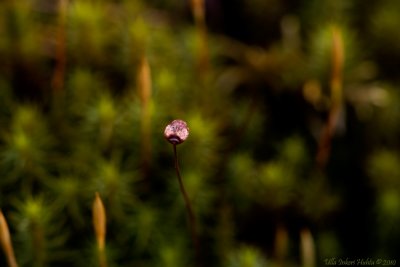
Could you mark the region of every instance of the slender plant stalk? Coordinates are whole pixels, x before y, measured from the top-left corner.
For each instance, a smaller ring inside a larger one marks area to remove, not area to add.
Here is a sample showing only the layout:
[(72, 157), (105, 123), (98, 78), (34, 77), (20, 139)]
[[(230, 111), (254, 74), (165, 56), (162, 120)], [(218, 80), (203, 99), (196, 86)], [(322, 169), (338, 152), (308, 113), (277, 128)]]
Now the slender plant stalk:
[(275, 237), (275, 247), (274, 245), (275, 251), (275, 255), (276, 263), (278, 267), (282, 267), (286, 265), (285, 263), (285, 259), (288, 253), (288, 232), (286, 228), (281, 224), (279, 224), (276, 230)]
[(207, 36), (207, 28), (205, 18), (205, 0), (192, 0), (191, 3), (192, 11), (195, 22), (199, 45), (197, 59), (198, 70), (200, 74), (204, 76), (207, 71), (209, 67), (209, 56)]
[(1, 210), (0, 212), (0, 242), (3, 250), (6, 256), (8, 264), (9, 267), (18, 267), (18, 265), (15, 257), (10, 235), (9, 229), (7, 223), (3, 214)]
[(139, 67), (139, 70), (137, 76), (137, 83), (139, 94), (141, 106), (141, 135), (142, 153), (141, 155), (143, 167), (143, 171), (145, 176), (147, 175), (151, 159), (151, 121), (151, 97), (152, 93), (151, 72), (150, 66), (148, 60), (146, 56), (142, 56)]
[(342, 33), (340, 29), (336, 27), (332, 27), (332, 69), (330, 86), (331, 88), (331, 107), (329, 111), (328, 119), (324, 128), (320, 139), (319, 144), (318, 150), (316, 158), (317, 165), (322, 169), (325, 167), (330, 155), (332, 137), (336, 129), (338, 120), (339, 120), (342, 107), (342, 75), (345, 56), (344, 55), (344, 46)]
[(182, 178), (181, 177), (179, 165), (178, 160), (178, 156), (176, 146), (176, 144), (173, 144), (174, 153), (175, 167), (181, 193), (182, 193), (184, 200), (189, 219), (189, 225), (190, 227), (192, 240), (195, 247), (196, 257), (198, 261), (199, 264), (200, 261), (200, 246), (197, 234), (196, 221), (196, 219), (191, 205), (190, 200), (183, 184)]
[(99, 261), (99, 266), (102, 267), (107, 267), (107, 263), (105, 249), (106, 226), (106, 215), (104, 206), (99, 194), (99, 193), (96, 192), (95, 201), (94, 199), (93, 206), (93, 223), (96, 237), (98, 253)]
[(316, 258), (315, 253), (315, 246), (313, 237), (310, 230), (307, 228), (300, 230), (300, 245), (301, 251), (302, 267), (314, 267), (316, 266), (315, 259)]
[(66, 57), (66, 28), (65, 30), (66, 24), (66, 16), (67, 10), (68, 0), (60, 0), (59, 3), (59, 13), (57, 33), (56, 39), (57, 41), (55, 52), (56, 51), (55, 58), (56, 56), (56, 66), (53, 75), (52, 80), (52, 84), (53, 90), (57, 92), (61, 92), (64, 87), (64, 82), (67, 58)]

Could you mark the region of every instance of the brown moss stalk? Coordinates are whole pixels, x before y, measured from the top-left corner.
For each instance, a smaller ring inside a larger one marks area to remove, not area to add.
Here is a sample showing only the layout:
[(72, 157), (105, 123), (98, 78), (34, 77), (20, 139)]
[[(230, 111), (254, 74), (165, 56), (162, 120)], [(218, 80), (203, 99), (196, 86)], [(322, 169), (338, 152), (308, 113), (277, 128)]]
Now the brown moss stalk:
[(151, 158), (151, 97), (152, 93), (151, 70), (146, 56), (142, 56), (140, 63), (138, 72), (137, 77), (137, 82), (138, 92), (140, 100), (141, 106), (141, 136), (143, 169), (146, 175)]
[(281, 267), (285, 266), (285, 259), (287, 255), (288, 251), (289, 240), (288, 233), (287, 229), (281, 224), (280, 223), (277, 227), (275, 234), (274, 251), (277, 266)]
[(198, 60), (197, 64), (198, 64), (199, 73), (202, 74), (206, 73), (209, 67), (209, 60), (208, 39), (207, 28), (206, 24), (205, 15), (205, 4), (204, 0), (191, 0), (191, 6), (194, 19), (197, 33), (199, 51), (198, 49)]
[(342, 32), (338, 27), (334, 26), (332, 29), (332, 66), (330, 86), (331, 90), (331, 104), (329, 112), (327, 121), (323, 129), (319, 144), (316, 160), (317, 164), (320, 168), (324, 168), (329, 158), (331, 149), (331, 141), (332, 137), (335, 132), (337, 124), (339, 119), (342, 106), (342, 75), (345, 56), (344, 53), (344, 48)]
[(56, 43), (55, 54), (56, 64), (52, 79), (52, 87), (55, 92), (59, 92), (63, 90), (64, 86), (65, 73), (66, 69), (66, 63), (67, 59), (66, 52), (66, 17), (68, 2), (68, 0), (60, 0), (59, 3), (57, 32), (56, 39)]
[(186, 122), (178, 119), (173, 121), (167, 125), (164, 131), (164, 136), (168, 142), (169, 142), (173, 145), (174, 157), (174, 164), (179, 185), (180, 190), (183, 197), (188, 215), (189, 223), (191, 234), (192, 240), (195, 248), (197, 263), (199, 267), (201, 265), (200, 248), (199, 241), (197, 233), (196, 220), (192, 207), (190, 200), (186, 191), (183, 183), (179, 166), (178, 155), (176, 146), (184, 142), (188, 138), (189, 134), (189, 129)]
[(305, 228), (300, 231), (300, 245), (301, 253), (302, 267), (314, 267), (316, 266), (315, 259), (316, 258), (315, 251), (315, 246), (313, 237), (309, 229)]
[(1, 246), (6, 256), (8, 264), (9, 267), (18, 267), (18, 265), (15, 257), (10, 234), (8, 226), (5, 218), (1, 210), (0, 212), (0, 240)]
[(105, 250), (106, 228), (106, 214), (104, 206), (102, 201), (98, 192), (96, 192), (95, 199), (93, 203), (92, 212), (93, 210), (93, 224), (96, 238), (99, 261), (99, 263), (100, 267), (107, 267), (107, 263)]
[(197, 228), (195, 215), (193, 211), (191, 203), (186, 190), (185, 189), (182, 179), (179, 166), (178, 157), (176, 146), (177, 145), (173, 143), (175, 168), (179, 185), (180, 190), (183, 197), (188, 215), (190, 229), (191, 233), (191, 237), (195, 248), (196, 256), (198, 265), (200, 265), (200, 246), (197, 232)]

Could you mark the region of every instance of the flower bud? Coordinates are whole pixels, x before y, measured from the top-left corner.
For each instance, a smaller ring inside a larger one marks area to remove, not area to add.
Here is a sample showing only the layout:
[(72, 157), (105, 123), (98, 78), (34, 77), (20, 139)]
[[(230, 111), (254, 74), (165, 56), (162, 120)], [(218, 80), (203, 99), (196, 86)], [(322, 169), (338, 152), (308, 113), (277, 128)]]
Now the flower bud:
[(186, 122), (182, 120), (175, 120), (166, 126), (164, 133), (164, 137), (172, 144), (177, 145), (184, 142), (187, 138), (189, 134), (189, 129), (187, 126)]

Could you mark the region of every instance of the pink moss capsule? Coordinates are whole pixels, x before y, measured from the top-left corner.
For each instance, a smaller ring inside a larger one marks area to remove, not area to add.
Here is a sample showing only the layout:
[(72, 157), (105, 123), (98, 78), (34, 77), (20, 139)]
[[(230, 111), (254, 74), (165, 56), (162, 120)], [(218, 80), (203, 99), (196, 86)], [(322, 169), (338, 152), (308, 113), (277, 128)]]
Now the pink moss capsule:
[(189, 129), (187, 126), (186, 122), (182, 120), (175, 120), (166, 126), (164, 133), (164, 136), (171, 144), (176, 145), (183, 143), (187, 138), (189, 134)]

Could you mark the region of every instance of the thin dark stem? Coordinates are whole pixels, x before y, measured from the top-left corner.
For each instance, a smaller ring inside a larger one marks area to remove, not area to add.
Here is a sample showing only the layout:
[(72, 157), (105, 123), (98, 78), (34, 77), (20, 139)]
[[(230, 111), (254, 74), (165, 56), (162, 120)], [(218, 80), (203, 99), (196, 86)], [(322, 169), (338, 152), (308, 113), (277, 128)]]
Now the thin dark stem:
[(189, 225), (190, 227), (192, 240), (195, 247), (196, 255), (199, 264), (200, 258), (200, 247), (198, 239), (196, 225), (196, 221), (194, 213), (187, 193), (183, 184), (182, 178), (181, 177), (179, 165), (178, 160), (178, 156), (176, 146), (177, 145), (173, 144), (174, 153), (175, 167), (181, 193), (182, 193), (184, 200), (189, 219)]

